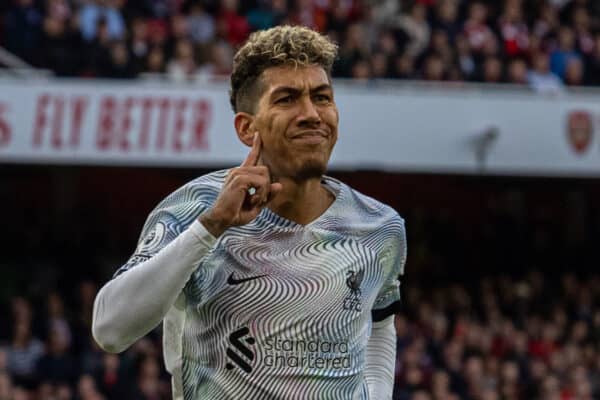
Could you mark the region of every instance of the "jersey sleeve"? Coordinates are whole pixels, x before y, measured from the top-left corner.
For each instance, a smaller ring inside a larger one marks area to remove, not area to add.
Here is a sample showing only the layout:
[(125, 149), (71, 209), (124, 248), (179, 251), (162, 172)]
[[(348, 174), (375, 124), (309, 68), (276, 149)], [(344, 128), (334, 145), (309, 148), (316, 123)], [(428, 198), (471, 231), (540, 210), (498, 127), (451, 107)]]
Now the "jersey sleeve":
[(407, 254), (406, 237), (404, 221), (397, 213), (394, 219), (382, 227), (383, 243), (380, 254), (381, 265), (384, 270), (386, 278), (377, 296), (372, 309), (372, 318), (375, 322), (380, 321), (398, 312), (400, 307), (400, 278), (403, 273)]
[(114, 277), (116, 277), (124, 272), (149, 259), (155, 255), (184, 231), (193, 220), (184, 216), (192, 215), (196, 217), (206, 210), (207, 207), (199, 201), (191, 201), (179, 202), (174, 204), (170, 196), (161, 202), (151, 213), (148, 217), (144, 225), (135, 250), (133, 254), (124, 265), (115, 272)]

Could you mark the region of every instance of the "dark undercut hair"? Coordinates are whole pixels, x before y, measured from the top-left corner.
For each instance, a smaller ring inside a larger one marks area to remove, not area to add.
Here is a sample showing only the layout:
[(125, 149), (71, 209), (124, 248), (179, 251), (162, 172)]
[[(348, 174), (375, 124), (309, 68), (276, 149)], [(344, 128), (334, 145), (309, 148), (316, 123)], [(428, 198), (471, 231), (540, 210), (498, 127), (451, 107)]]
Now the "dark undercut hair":
[(231, 79), (230, 101), (234, 112), (245, 112), (254, 114), (256, 103), (264, 89), (260, 81), (261, 73), (268, 68), (277, 66), (288, 65), (296, 67), (315, 65), (321, 66), (330, 77), (333, 63), (337, 55), (337, 45), (323, 35), (306, 27), (294, 26), (279, 26), (263, 31), (258, 31), (251, 34), (248, 40), (237, 52), (234, 57)]

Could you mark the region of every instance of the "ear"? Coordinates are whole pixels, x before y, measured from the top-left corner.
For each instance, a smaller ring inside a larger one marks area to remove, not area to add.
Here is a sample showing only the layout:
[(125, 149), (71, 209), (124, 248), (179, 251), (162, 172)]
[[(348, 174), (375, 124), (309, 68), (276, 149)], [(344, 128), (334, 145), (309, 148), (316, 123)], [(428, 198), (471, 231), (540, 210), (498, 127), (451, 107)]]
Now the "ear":
[(234, 118), (234, 125), (239, 139), (243, 143), (249, 147), (252, 147), (255, 131), (253, 127), (254, 116), (248, 113), (242, 112), (238, 112)]

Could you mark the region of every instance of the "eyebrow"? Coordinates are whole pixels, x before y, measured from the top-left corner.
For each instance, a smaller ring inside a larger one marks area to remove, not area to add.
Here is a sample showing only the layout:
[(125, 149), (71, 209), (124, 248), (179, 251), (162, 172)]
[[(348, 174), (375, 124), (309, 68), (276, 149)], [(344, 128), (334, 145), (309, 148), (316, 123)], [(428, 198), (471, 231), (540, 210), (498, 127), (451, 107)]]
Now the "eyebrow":
[[(295, 87), (283, 86), (279, 87), (278, 87), (272, 91), (271, 96), (272, 97), (282, 93), (288, 93), (296, 95), (301, 93), (303, 91), (302, 90)], [(329, 84), (322, 84), (314, 88), (310, 89), (310, 93), (315, 93), (320, 92), (326, 90), (332, 90), (332, 86)]]

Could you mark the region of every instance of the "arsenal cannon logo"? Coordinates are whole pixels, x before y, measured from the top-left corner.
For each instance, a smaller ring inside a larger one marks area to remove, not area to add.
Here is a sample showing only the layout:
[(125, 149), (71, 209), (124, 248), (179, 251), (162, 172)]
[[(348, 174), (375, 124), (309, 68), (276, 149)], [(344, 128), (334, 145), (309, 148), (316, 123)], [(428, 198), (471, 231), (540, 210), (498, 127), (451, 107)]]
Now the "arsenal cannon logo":
[(573, 150), (578, 154), (583, 154), (589, 147), (592, 140), (593, 130), (592, 118), (589, 112), (579, 110), (570, 112), (568, 116), (567, 131), (567, 138)]

